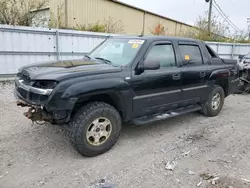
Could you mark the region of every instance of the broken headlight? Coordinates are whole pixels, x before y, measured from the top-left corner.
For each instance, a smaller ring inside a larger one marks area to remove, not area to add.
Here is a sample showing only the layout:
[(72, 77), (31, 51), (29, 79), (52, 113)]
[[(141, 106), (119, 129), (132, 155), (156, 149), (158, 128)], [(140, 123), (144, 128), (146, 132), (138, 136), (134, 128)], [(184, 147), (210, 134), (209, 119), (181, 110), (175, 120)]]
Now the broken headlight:
[(35, 81), (33, 85), (33, 87), (39, 88), (42, 89), (54, 89), (58, 83), (59, 82), (54, 81), (50, 81), (46, 80), (44, 81)]

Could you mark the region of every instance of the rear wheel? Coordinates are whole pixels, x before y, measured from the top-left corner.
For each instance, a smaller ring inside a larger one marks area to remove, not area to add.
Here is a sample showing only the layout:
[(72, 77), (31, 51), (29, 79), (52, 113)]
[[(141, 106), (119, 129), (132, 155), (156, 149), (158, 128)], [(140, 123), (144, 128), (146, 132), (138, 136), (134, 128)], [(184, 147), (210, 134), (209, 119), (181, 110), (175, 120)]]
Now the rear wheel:
[(209, 97), (207, 102), (203, 105), (202, 110), (202, 111), (205, 115), (210, 117), (217, 116), (220, 112), (222, 109), (224, 104), (224, 100), (225, 96), (223, 88), (220, 86), (215, 85)]
[(70, 123), (71, 133), (71, 142), (77, 151), (84, 156), (91, 157), (101, 154), (111, 149), (112, 147), (117, 141), (120, 134), (122, 124), (120, 115), (116, 109), (108, 104), (101, 102), (94, 102), (88, 104), (80, 109), (76, 115), (75, 115)]

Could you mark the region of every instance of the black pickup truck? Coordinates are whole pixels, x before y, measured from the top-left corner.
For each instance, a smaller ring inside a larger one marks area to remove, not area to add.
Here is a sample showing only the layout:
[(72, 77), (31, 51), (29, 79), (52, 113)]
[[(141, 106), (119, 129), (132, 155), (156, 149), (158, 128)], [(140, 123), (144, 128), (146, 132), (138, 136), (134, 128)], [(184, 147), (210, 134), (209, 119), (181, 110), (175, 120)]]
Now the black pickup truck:
[(195, 111), (199, 111), (210, 117), (218, 115), (223, 107), (224, 98), (235, 92), (239, 81), (239, 71), (236, 60), (228, 60), (222, 59), (207, 45), (201, 41), (183, 38), (147, 36), (123, 37), (110, 37), (81, 59), (58, 61), (36, 64), (20, 68), (16, 76), (15, 85), (15, 92), (18, 99), (17, 106), (30, 107), (24, 115), (33, 121), (45, 121), (54, 124), (68, 124), (70, 131), (70, 139), (73, 145), (80, 154), (89, 157), (99, 155), (111, 149), (118, 139), (123, 124), (127, 122), (137, 125), (142, 125)]

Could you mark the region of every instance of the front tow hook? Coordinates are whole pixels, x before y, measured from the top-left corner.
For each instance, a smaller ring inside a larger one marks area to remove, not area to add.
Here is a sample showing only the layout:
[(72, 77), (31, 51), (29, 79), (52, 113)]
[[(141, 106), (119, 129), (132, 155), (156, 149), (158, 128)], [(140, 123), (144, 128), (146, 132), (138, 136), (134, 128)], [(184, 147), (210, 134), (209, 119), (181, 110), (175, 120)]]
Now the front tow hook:
[(51, 122), (53, 119), (51, 115), (50, 115), (41, 108), (39, 107), (30, 107), (28, 111), (24, 113), (24, 116), (28, 118), (29, 119), (34, 122), (37, 121), (42, 121)]
[(24, 101), (19, 99), (18, 101), (17, 99), (17, 106), (26, 107), (30, 107), (27, 112), (24, 113), (24, 116), (31, 120), (33, 122), (39, 121), (43, 121), (52, 122), (53, 118), (53, 117), (46, 112), (46, 111), (41, 108), (41, 106), (37, 106), (29, 104)]

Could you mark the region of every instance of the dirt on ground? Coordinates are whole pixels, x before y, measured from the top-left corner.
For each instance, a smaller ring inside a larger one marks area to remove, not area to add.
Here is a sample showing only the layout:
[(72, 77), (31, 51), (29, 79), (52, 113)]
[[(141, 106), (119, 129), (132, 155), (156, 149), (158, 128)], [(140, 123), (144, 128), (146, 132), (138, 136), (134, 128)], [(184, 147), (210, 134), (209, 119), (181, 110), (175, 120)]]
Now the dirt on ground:
[(13, 85), (8, 84), (0, 86), (0, 188), (73, 188), (97, 187), (132, 188), (192, 188), (196, 187), (223, 188), (250, 188), (250, 95), (233, 95), (227, 98), (223, 109), (219, 116), (211, 118), (205, 117), (197, 112), (145, 126), (137, 127), (130, 125), (124, 125), (119, 141), (110, 151), (97, 157), (87, 158), (80, 156), (71, 146), (63, 128), (49, 124), (41, 125), (33, 124), (22, 115), (26, 108), (16, 107), (13, 91)]

